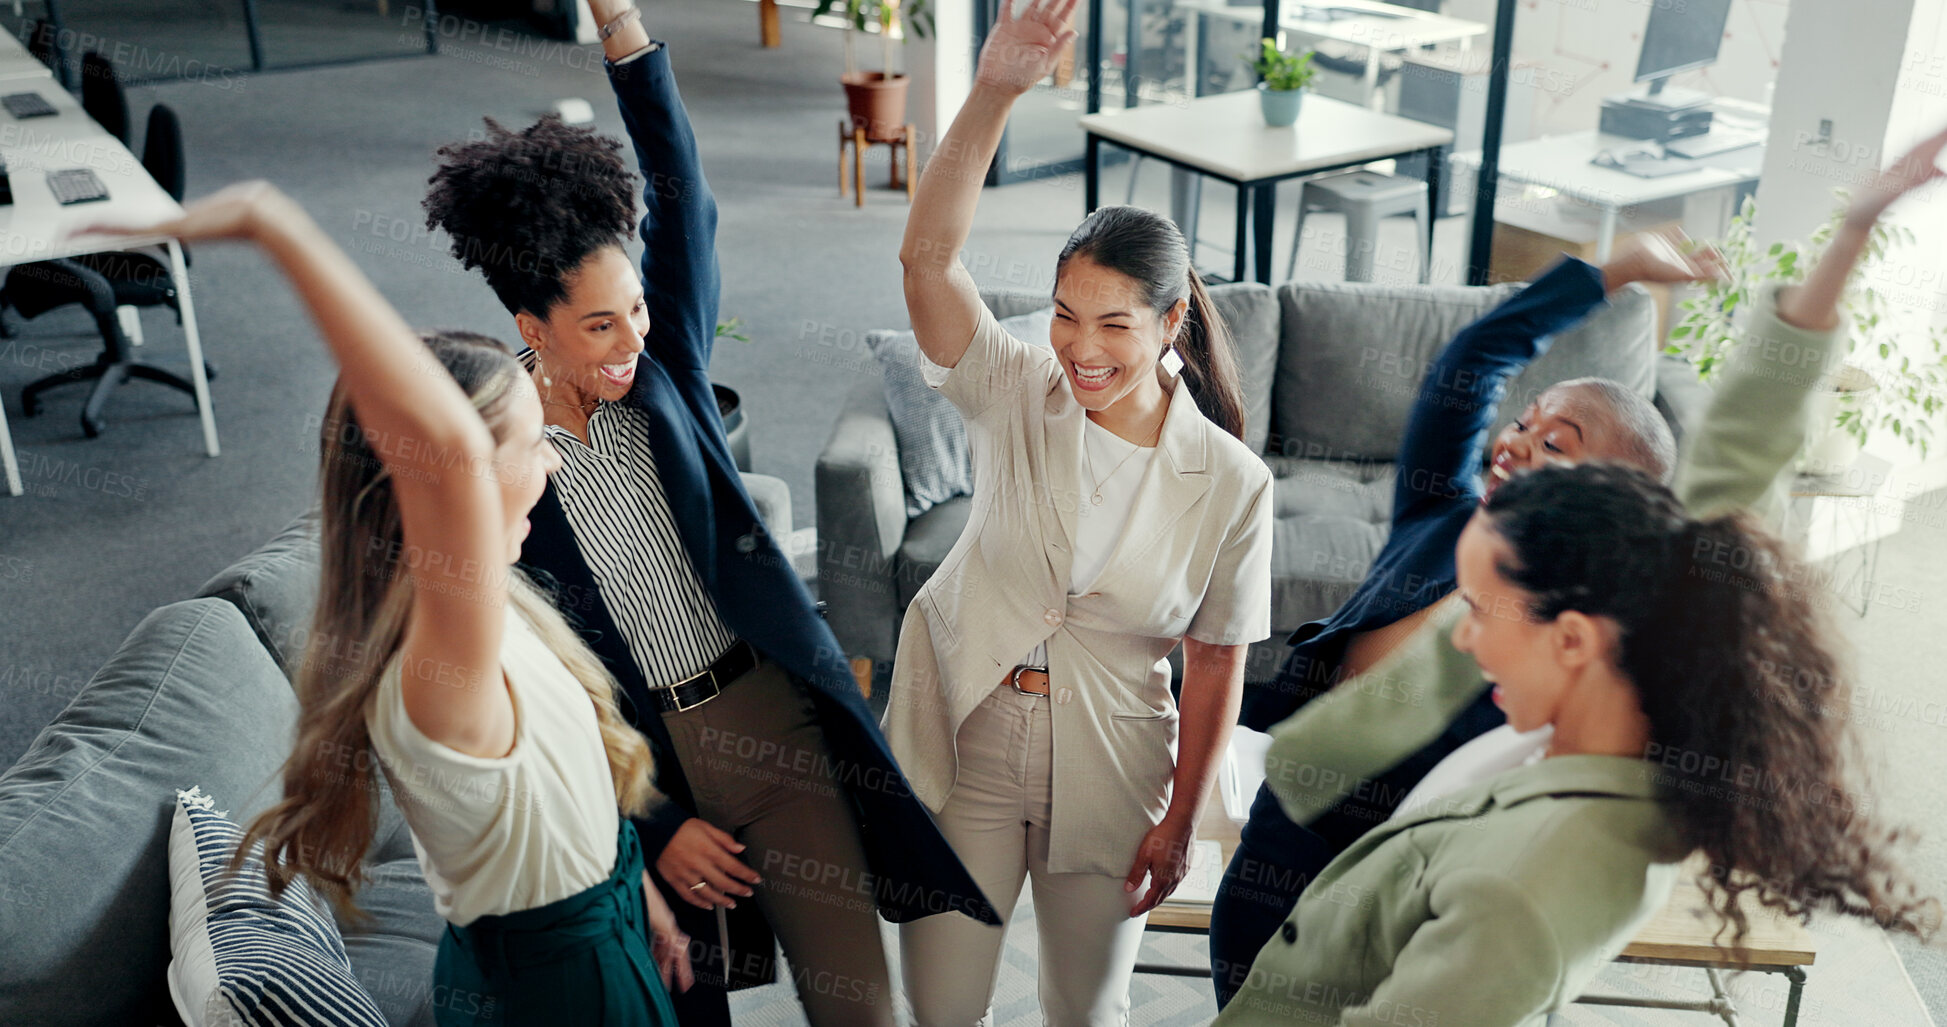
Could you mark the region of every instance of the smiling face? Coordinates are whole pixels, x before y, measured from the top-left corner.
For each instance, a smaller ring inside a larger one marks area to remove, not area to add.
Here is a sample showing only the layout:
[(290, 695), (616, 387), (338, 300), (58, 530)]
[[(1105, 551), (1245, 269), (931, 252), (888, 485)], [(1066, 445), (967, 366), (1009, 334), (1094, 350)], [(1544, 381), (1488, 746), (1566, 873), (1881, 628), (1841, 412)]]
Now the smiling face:
[(493, 461), (493, 472), (499, 485), (508, 541), (508, 560), (510, 564), (518, 561), (523, 541), (531, 529), (528, 516), (544, 491), (547, 477), (561, 467), (560, 454), (545, 437), (542, 406), (534, 387), (524, 375), (512, 382), (502, 411), (491, 426), (496, 439)]
[(597, 249), (563, 279), (567, 294), (542, 317), (524, 311), (515, 317), (523, 341), (540, 355), (542, 370), (553, 382), (550, 399), (560, 402), (620, 401), (633, 385), (637, 359), (650, 326), (639, 271), (618, 246)]
[(1552, 464), (1571, 465), (1591, 460), (1635, 462), (1619, 437), (1622, 431), (1613, 412), (1594, 390), (1572, 385), (1557, 385), (1542, 392), (1521, 414), (1494, 439), (1483, 481), (1483, 501), (1511, 476)]
[(1469, 609), (1454, 629), (1452, 639), (1455, 648), (1474, 657), (1484, 678), (1494, 686), (1493, 696), (1516, 731), (1526, 732), (1554, 722), (1570, 677), (1558, 657), (1557, 623), (1538, 621), (1531, 613), (1532, 596), (1501, 574), (1500, 566), (1514, 557), (1507, 541), (1494, 530), (1485, 515), (1476, 514), (1464, 529), (1456, 550), (1457, 593)]
[(1106, 268), (1084, 255), (1075, 255), (1063, 266), (1055, 291), (1055, 311), (1049, 340), (1080, 405), (1090, 411), (1101, 411), (1142, 390), (1162, 391), (1156, 364), (1188, 308), (1185, 299), (1158, 315), (1144, 298), (1137, 280)]

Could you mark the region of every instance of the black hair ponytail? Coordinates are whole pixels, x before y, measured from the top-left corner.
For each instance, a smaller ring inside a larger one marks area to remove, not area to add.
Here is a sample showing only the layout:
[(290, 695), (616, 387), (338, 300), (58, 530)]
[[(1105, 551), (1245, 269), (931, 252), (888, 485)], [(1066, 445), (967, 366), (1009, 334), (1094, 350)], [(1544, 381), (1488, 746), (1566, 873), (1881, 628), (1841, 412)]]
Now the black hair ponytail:
[(1096, 210), (1071, 235), (1057, 259), (1057, 277), (1072, 257), (1080, 255), (1105, 268), (1137, 281), (1149, 306), (1160, 316), (1180, 300), (1188, 301), (1186, 312), (1173, 342), (1184, 362), (1183, 378), (1199, 409), (1214, 423), (1233, 436), (1243, 439), (1245, 423), (1243, 396), (1234, 347), (1226, 325), (1192, 266), (1187, 244), (1176, 223), (1160, 215), (1134, 206), (1110, 206)]

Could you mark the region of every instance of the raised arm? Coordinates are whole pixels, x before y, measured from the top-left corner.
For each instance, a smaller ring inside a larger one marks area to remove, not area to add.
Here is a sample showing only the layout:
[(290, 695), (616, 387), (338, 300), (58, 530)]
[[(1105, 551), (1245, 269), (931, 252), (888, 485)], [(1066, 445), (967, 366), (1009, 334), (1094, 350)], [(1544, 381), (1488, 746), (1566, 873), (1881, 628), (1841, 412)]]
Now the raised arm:
[(1428, 501), (1444, 503), (1458, 497), (1478, 497), (1480, 485), (1476, 478), (1506, 384), (1546, 349), (1552, 335), (1580, 320), (1605, 300), (1602, 271), (1580, 260), (1566, 257), (1539, 278), (1460, 331), (1437, 355), (1420, 387), (1400, 448), (1393, 508), (1394, 523), (1409, 517), (1415, 506)]
[[(610, 78), (642, 174), (645, 212), (640, 224), (645, 301), (652, 322), (645, 345), (658, 359), (707, 370), (713, 349), (720, 294), (720, 277), (715, 248), (717, 207), (702, 170), (695, 139), (664, 45), (644, 53), (652, 44), (639, 15), (630, 15), (603, 44)], [(596, 23), (607, 26), (631, 10), (630, 0), (590, 0)]]
[(1403, 439), (1395, 490), (1394, 515), (1396, 523), (1418, 503), (1429, 500), (1445, 502), (1458, 497), (1478, 498), (1482, 457), (1507, 384), (1548, 349), (1554, 335), (1575, 325), (1615, 292), (1634, 282), (1673, 283), (1700, 280), (1722, 274), (1722, 255), (1708, 248), (1686, 255), (1674, 239), (1646, 234), (1628, 242), (1613, 259), (1600, 268), (1566, 257), (1533, 282), (1457, 334), (1438, 355), (1423, 382)]
[[(279, 266), (303, 301), (342, 371), (340, 381), (374, 452), (389, 472), (401, 511), (404, 545), (398, 565), (410, 568), (415, 587), (402, 650), (402, 682), (407, 710), (416, 727), (431, 739), (471, 755), (497, 757), (506, 754), (515, 739), (512, 708), (500, 670), (499, 651), (504, 622), (508, 536), (494, 473), (495, 439), (456, 382), (372, 284), (297, 204), (264, 182), (236, 184), (190, 206), (179, 220), (140, 229), (138, 234), (192, 240), (228, 238), (255, 242)], [(542, 446), (538, 416), (529, 429)]]
[(981, 51), (974, 88), (927, 164), (917, 186), (900, 253), (907, 306), (918, 345), (932, 363), (948, 369), (958, 364), (979, 322), (980, 304), (977, 289), (958, 255), (968, 239), (981, 188), (1014, 101), (1054, 70), (1064, 45), (1077, 34), (1067, 25), (1077, 0), (1003, 0), (996, 23)]
[(1740, 345), (1734, 350), (1677, 475), (1675, 492), (1695, 516), (1708, 516), (1728, 510), (1750, 508), (1774, 522), (1782, 516), (1785, 500), (1784, 477), (1804, 441), (1807, 399), (1845, 345), (1837, 307), (1849, 279), (1868, 244), (1874, 224), (1891, 204), (1907, 193), (1944, 176), (1937, 163), (1947, 143), (1947, 129), (1923, 141), (1870, 182), (1853, 201), (1836, 234), (1802, 283), (1765, 294)]

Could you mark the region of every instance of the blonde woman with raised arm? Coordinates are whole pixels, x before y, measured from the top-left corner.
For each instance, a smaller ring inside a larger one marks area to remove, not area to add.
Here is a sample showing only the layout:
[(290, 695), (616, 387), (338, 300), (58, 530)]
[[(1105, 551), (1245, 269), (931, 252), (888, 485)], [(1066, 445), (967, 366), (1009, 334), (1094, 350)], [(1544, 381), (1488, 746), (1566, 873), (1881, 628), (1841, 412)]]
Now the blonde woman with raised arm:
[(513, 569), (533, 505), (560, 459), (544, 435), (540, 401), (518, 362), (492, 339), (458, 334), (418, 337), (362, 274), (296, 204), (263, 182), (230, 187), (189, 207), (182, 218), (138, 232), (190, 240), (229, 238), (255, 242), (289, 278), (340, 366), (321, 438), (321, 582), (310, 646), (297, 680), (300, 708), (295, 749), (283, 772), (284, 798), (252, 822), (240, 852), (261, 841), (273, 893), (301, 874), (348, 906), (376, 825), (376, 764), (398, 800), (440, 914), (449, 922), (435, 963), (434, 1014), (437, 1023), (674, 1025), (664, 975), (688, 984), (687, 944), (654, 887), (645, 888), (643, 857), (626, 816), (650, 799), (650, 756), (641, 738), (617, 713), (612, 679), (544, 597)]
[[(1195, 274), (1181, 232), (1167, 219), (1130, 206), (1098, 210), (1076, 229), (1058, 255), (1050, 349), (1016, 340), (999, 327), (960, 261), (985, 173), (1014, 100), (1055, 68), (1076, 0), (1005, 7), (981, 54), (974, 90), (921, 177), (901, 252), (906, 298), (928, 378), (966, 417), (975, 470), (974, 508), (962, 537), (906, 610), (885, 725), (896, 756), (982, 891), (1006, 914), (1031, 876), (1040, 941), (1040, 1005), (1052, 1027), (1127, 1023), (1129, 982), (1146, 914), (1184, 878), (1195, 825), (1237, 713), (1247, 645), (1269, 636), (1272, 494), (1268, 467), (1241, 442), (1243, 414), (1234, 356), (1224, 324)], [(1005, 931), (962, 917), (931, 916), (901, 926), (903, 978), (919, 1024), (978, 1024), (988, 1013)], [(1173, 697), (1167, 656), (1184, 646), (1181, 700)]]

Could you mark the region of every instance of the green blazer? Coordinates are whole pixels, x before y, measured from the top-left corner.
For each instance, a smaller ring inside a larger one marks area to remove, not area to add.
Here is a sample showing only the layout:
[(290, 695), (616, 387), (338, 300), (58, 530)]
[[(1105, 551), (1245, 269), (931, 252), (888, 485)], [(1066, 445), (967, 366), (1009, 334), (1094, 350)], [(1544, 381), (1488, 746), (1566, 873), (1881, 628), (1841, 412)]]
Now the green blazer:
[(1260, 953), (1243, 988), (1216, 1021), (1220, 1027), (1300, 1023), (1442, 1027), (1516, 1027), (1574, 999), (1666, 901), (1685, 853), (1658, 799), (1654, 765), (1641, 759), (1567, 755), (1518, 768), (1373, 829), (1327, 867), (1304, 892), (1292, 916)]
[[(1381, 826), (1335, 860), (1306, 892), (1284, 931), (1261, 951), (1243, 991), (1227, 1008), (1219, 1024), (1270, 1022), (1245, 1004), (1247, 998), (1285, 1007), (1291, 981), (1327, 981), (1345, 991), (1305, 1007), (1313, 1022), (1413, 1024), (1371, 1012), (1370, 994), (1422, 996), (1440, 1023), (1484, 1027), (1519, 1024), (1572, 1000), (1586, 981), (1576, 960), (1603, 962), (1626, 944), (1645, 914), (1665, 901), (1679, 859), (1655, 831), (1632, 832), (1662, 822), (1642, 761), (1565, 756), (1518, 769), (1443, 802), (1439, 811)], [(1421, 628), (1366, 674), (1346, 680), (1273, 729), (1266, 780), (1284, 810), (1297, 823), (1307, 823), (1345, 796), (1375, 787), (1372, 780), (1427, 744), (1486, 687), (1472, 659), (1451, 647), (1452, 629), (1465, 607), (1447, 599)], [(1695, 516), (1748, 508), (1774, 524), (1781, 521), (1789, 490), (1789, 466), (1804, 441), (1808, 397), (1844, 349), (1841, 332), (1797, 329), (1776, 317), (1776, 288), (1764, 290), (1678, 468), (1674, 490)], [(1364, 909), (1351, 909), (1340, 894), (1335, 917), (1323, 917), (1321, 886), (1355, 880), (1386, 885)], [(1551, 951), (1538, 925), (1552, 925), (1563, 910), (1588, 934), (1573, 950)], [(1586, 818), (1610, 831), (1598, 864), (1574, 833), (1549, 829)], [(1538, 904), (1532, 924), (1511, 924), (1502, 906), (1516, 895)], [(1532, 868), (1550, 865), (1578, 869), (1572, 889), (1551, 878), (1531, 882)], [(1605, 783), (1601, 798), (1549, 790), (1569, 779)], [(1546, 989), (1528, 980), (1529, 968), (1554, 966), (1555, 983)], [(1486, 945), (1460, 917), (1479, 917), (1496, 932)], [(1362, 964), (1356, 984), (1342, 963), (1354, 957)], [(1453, 837), (1462, 828), (1480, 844), (1458, 844)], [(1288, 944), (1283, 936), (1297, 932), (1313, 942)], [(1598, 773), (1588, 761), (1622, 765)], [(1509, 943), (1536, 946), (1526, 958)], [(1375, 865), (1356, 872), (1349, 864), (1364, 860)]]

